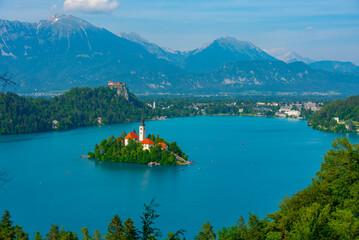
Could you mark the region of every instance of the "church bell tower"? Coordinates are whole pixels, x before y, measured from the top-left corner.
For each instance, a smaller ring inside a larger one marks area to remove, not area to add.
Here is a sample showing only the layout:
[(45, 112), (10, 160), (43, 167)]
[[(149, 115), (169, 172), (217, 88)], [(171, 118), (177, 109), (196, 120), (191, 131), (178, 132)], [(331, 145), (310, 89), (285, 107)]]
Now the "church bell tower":
[(144, 118), (143, 120), (142, 118), (141, 123), (139, 127), (139, 140), (140, 142), (146, 138), (146, 128), (144, 122)]

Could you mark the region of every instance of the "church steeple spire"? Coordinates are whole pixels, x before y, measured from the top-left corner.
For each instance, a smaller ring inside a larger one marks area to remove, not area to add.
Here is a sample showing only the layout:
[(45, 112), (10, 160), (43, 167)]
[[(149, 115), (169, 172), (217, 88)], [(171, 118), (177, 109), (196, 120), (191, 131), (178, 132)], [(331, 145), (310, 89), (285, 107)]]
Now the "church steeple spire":
[(143, 117), (141, 120), (141, 123), (139, 127), (139, 140), (140, 142), (146, 138), (146, 128)]
[(145, 126), (143, 117), (141, 120), (141, 125), (139, 126)]

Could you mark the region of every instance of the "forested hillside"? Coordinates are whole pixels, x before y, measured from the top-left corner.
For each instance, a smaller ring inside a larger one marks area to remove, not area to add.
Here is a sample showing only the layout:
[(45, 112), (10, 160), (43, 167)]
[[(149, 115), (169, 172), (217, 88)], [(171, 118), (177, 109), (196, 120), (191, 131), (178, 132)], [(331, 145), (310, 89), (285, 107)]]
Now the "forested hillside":
[[(87, 126), (91, 126), (99, 124), (98, 118), (101, 118), (102, 124), (108, 124), (122, 122), (139, 121), (142, 115), (147, 116), (149, 109), (144, 103), (136, 98), (133, 94), (129, 93), (129, 99), (127, 100), (122, 96), (117, 95), (116, 90), (112, 90), (107, 87), (91, 88), (85, 87), (83, 88), (75, 88), (60, 96), (55, 97), (51, 99), (24, 97), (10, 92), (4, 95), (4, 99), (0, 99), (0, 134), (9, 134), (38, 132), (54, 130), (64, 130)], [(57, 120), (57, 124), (53, 125), (53, 120)]]
[[(313, 128), (326, 131), (339, 132), (353, 132), (358, 129), (359, 119), (359, 96), (355, 96), (349, 97), (344, 100), (337, 100), (324, 106), (321, 110), (317, 112), (311, 117), (309, 122)], [(338, 119), (333, 118), (339, 118), (339, 122)]]

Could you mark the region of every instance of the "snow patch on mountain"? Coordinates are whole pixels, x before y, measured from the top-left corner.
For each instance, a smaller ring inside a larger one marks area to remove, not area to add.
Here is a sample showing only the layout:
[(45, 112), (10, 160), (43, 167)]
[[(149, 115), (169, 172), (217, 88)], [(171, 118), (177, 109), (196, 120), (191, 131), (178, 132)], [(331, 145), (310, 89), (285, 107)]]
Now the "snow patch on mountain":
[(297, 53), (295, 52), (289, 51), (287, 48), (283, 47), (281, 48), (276, 48), (269, 50), (263, 50), (265, 51), (270, 55), (278, 59), (287, 63), (289, 63), (301, 61), (307, 64), (314, 62), (315, 61), (309, 58), (303, 57)]

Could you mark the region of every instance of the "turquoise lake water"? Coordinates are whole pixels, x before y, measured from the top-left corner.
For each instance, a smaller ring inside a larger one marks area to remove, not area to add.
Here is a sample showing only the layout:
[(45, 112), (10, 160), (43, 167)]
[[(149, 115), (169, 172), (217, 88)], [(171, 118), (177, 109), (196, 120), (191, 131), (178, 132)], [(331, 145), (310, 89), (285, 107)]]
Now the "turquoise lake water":
[(306, 126), (306, 121), (272, 118), (224, 116), (178, 118), (161, 121), (146, 121), (147, 133), (159, 134), (170, 142), (175, 141), (196, 165), (186, 166), (170, 166), (148, 167), (144, 165), (100, 162), (78, 157), (93, 150), (95, 144), (112, 135), (118, 136), (124, 131), (138, 130), (139, 123), (130, 123), (99, 127), (85, 128), (69, 131), (10, 136), (0, 136), (0, 166), (9, 171), (12, 179), (5, 187), (6, 191), (0, 190), (0, 211), (9, 210), (16, 224), (24, 226), (24, 230), (33, 234), (37, 229), (44, 235), (48, 232), (51, 224), (58, 224), (78, 233), (82, 226), (87, 226), (91, 232), (98, 228), (104, 235), (111, 218), (117, 213), (124, 221), (127, 217), (132, 218), (138, 227), (144, 203), (149, 203), (153, 197), (160, 204), (157, 225), (162, 231), (164, 237), (167, 232), (185, 229), (187, 238), (192, 239), (199, 231), (203, 223), (210, 221), (215, 229), (235, 224), (240, 216), (248, 217), (249, 212), (258, 214), (263, 218), (268, 213), (276, 211), (280, 201), (283, 197), (294, 193), (311, 183), (311, 179), (320, 168), (324, 152), (330, 148), (334, 137), (346, 136), (354, 143), (359, 143), (359, 134), (335, 134), (316, 131)]

